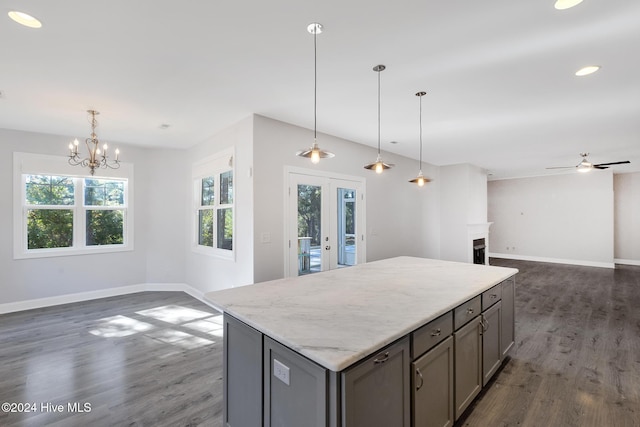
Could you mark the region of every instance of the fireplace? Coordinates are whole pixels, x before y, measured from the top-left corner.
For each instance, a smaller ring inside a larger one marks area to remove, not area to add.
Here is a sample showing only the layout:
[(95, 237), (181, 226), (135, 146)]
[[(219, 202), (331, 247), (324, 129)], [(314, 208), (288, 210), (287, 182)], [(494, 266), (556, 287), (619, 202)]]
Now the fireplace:
[(484, 237), (479, 239), (473, 239), (473, 264), (479, 264), (484, 265), (486, 261), (485, 254), (486, 246)]

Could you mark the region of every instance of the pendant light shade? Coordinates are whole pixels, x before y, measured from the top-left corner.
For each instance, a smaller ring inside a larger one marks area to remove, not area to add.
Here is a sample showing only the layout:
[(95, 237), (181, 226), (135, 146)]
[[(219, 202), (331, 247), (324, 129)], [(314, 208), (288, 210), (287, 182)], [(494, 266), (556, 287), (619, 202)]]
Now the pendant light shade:
[(431, 181), (431, 179), (424, 177), (422, 170), (422, 109), (422, 96), (426, 95), (426, 92), (422, 91), (414, 94), (419, 97), (419, 106), (420, 104), (419, 113), (419, 140), (420, 144), (419, 155), (419, 173), (417, 177), (409, 181), (410, 183), (414, 183), (421, 187), (426, 183)]
[(322, 32), (323, 26), (318, 23), (310, 23), (306, 30), (314, 36), (314, 140), (313, 145), (308, 149), (299, 151), (295, 154), (300, 157), (310, 158), (312, 163), (317, 164), (321, 158), (331, 158), (335, 156), (332, 152), (320, 149), (317, 143), (317, 35)]
[(378, 65), (373, 67), (373, 71), (378, 72), (378, 137), (377, 154), (377, 158), (374, 163), (370, 163), (364, 166), (365, 169), (372, 170), (379, 174), (383, 172), (383, 170), (388, 169), (394, 166), (393, 164), (386, 163), (382, 160), (381, 153), (380, 123), (380, 73), (387, 68), (383, 65)]

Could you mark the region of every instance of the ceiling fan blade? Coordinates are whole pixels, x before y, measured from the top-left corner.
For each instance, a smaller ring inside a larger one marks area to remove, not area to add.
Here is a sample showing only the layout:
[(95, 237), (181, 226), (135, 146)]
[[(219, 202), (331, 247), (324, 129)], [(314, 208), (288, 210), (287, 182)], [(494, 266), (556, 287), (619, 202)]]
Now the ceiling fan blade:
[(620, 161), (618, 162), (613, 162), (607, 163), (595, 164), (594, 167), (602, 166), (606, 166), (622, 164), (628, 164), (631, 162), (629, 161)]
[(610, 167), (607, 166), (597, 165), (593, 165), (593, 168), (596, 169), (606, 169)]
[(567, 166), (563, 167), (548, 167), (545, 169), (567, 169), (576, 168), (576, 166)]

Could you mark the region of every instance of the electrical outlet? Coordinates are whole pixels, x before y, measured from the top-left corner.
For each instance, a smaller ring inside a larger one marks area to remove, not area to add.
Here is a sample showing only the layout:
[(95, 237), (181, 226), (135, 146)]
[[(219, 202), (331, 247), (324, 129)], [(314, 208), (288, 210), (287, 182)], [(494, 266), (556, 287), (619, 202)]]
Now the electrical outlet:
[(287, 385), (290, 385), (290, 368), (285, 365), (276, 359), (273, 359), (273, 375), (281, 381)]

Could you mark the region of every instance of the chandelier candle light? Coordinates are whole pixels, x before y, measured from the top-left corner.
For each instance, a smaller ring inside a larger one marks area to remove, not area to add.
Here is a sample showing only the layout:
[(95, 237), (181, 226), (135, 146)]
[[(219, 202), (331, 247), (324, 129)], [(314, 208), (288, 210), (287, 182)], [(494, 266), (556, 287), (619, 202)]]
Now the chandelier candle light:
[(411, 183), (415, 183), (421, 187), (426, 183), (432, 180), (423, 176), (422, 167), (422, 110), (422, 96), (426, 95), (426, 92), (420, 91), (414, 95), (418, 96), (420, 101), (419, 118), (420, 125), (419, 126), (419, 140), (420, 144), (419, 157), (419, 173), (417, 177), (409, 181)]
[(378, 65), (373, 67), (373, 71), (378, 72), (378, 137), (377, 156), (377, 160), (373, 163), (368, 164), (363, 167), (366, 169), (371, 170), (375, 170), (376, 173), (381, 174), (384, 169), (388, 169), (394, 166), (393, 164), (389, 164), (382, 161), (381, 154), (380, 122), (380, 73), (387, 68), (383, 65)]
[(301, 157), (310, 158), (312, 163), (317, 164), (321, 158), (331, 158), (335, 156), (333, 153), (319, 148), (317, 142), (317, 35), (321, 33), (323, 29), (322, 25), (318, 23), (310, 23), (306, 30), (314, 36), (314, 143), (310, 149), (298, 151), (296, 155)]
[(101, 167), (106, 168), (117, 169), (120, 167), (119, 154), (119, 149), (115, 149), (115, 160), (109, 160), (108, 155), (108, 144), (104, 144), (101, 151), (99, 147), (100, 142), (97, 137), (95, 130), (97, 126), (96, 116), (100, 112), (93, 110), (86, 110), (90, 114), (91, 132), (91, 137), (84, 139), (89, 153), (87, 158), (81, 158), (78, 151), (79, 143), (78, 138), (69, 144), (69, 164), (73, 166), (79, 165), (83, 167), (89, 167), (91, 175), (94, 175), (95, 169)]

